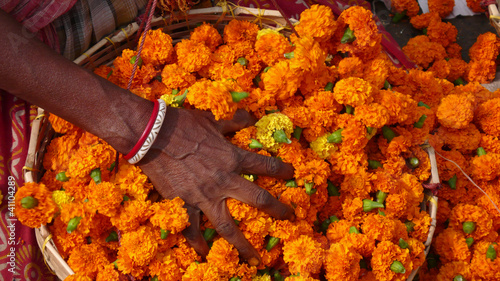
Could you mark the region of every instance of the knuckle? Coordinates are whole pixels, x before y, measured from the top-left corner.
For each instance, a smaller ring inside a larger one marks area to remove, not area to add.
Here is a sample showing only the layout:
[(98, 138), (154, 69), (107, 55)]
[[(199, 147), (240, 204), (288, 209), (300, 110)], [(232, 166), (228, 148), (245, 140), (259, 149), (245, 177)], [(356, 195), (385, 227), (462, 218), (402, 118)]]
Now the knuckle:
[(278, 174), (280, 168), (280, 164), (276, 158), (271, 157), (267, 157), (265, 163), (265, 167), (268, 174), (272, 176)]
[(216, 227), (216, 231), (223, 237), (229, 237), (233, 235), (234, 233), (234, 226), (232, 222), (222, 221), (224, 222), (219, 222)]
[(255, 203), (258, 208), (263, 208), (268, 207), (273, 205), (273, 200), (272, 195), (269, 194), (266, 190), (259, 188), (255, 193)]

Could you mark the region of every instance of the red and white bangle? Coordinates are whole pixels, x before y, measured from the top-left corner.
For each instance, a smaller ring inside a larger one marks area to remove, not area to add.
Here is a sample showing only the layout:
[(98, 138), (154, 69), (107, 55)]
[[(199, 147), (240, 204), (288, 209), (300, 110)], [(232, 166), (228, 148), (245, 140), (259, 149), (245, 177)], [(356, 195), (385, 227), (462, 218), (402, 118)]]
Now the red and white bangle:
[(149, 150), (153, 144), (162, 126), (166, 113), (167, 108), (166, 103), (161, 99), (157, 99), (159, 100), (154, 101), (154, 108), (151, 116), (146, 128), (136, 144), (128, 154), (123, 157), (131, 164), (134, 164), (140, 161), (146, 154)]

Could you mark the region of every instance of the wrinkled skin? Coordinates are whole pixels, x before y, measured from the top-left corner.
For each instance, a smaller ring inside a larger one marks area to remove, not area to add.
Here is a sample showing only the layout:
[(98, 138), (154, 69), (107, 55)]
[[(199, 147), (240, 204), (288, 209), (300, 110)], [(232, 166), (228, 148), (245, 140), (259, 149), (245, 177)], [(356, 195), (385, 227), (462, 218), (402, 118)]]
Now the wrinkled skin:
[(293, 219), (293, 211), (290, 207), (280, 202), (268, 192), (240, 176), (240, 173), (272, 176), (283, 179), (293, 178), (293, 167), (275, 158), (264, 156), (243, 150), (233, 145), (224, 138), (223, 134), (235, 131), (252, 124), (254, 121), (246, 111), (240, 110), (231, 121), (214, 121), (212, 114), (195, 110), (168, 108), (166, 117), (168, 121), (162, 129), (158, 139), (146, 156), (140, 163), (141, 168), (149, 177), (159, 193), (166, 198), (180, 197), (186, 202), (191, 224), (183, 233), (189, 242), (197, 252), (204, 256), (208, 253), (209, 249), (200, 231), (200, 210), (204, 213), (214, 226), (217, 232), (229, 242), (235, 245), (242, 257), (248, 260), (250, 264), (256, 265), (260, 260), (258, 253), (245, 238), (234, 222), (224, 200), (231, 197), (263, 210), (278, 219)]

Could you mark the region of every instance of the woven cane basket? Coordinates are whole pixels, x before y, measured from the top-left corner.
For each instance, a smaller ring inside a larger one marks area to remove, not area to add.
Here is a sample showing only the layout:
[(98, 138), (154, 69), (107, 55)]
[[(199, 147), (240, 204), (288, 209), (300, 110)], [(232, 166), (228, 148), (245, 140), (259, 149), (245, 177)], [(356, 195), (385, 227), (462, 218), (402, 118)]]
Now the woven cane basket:
[[(197, 25), (205, 22), (210, 23), (220, 31), (233, 19), (252, 21), (266, 28), (277, 28), (286, 26), (287, 22), (278, 11), (236, 7), (212, 7), (214, 8), (194, 9), (189, 11), (185, 14), (180, 14), (164, 17), (154, 17), (151, 24), (153, 29), (162, 28), (164, 32), (171, 36), (174, 44), (183, 39), (188, 38), (191, 32)], [(100, 41), (73, 62), (91, 71), (101, 65), (110, 65), (117, 56), (125, 49), (135, 49), (137, 42), (133, 40), (139, 28), (139, 23), (133, 23)], [(42, 160), (47, 146), (55, 134), (43, 109), (38, 108), (38, 116), (34, 121), (32, 127), (28, 154), (24, 176), (26, 182), (38, 182), (43, 174)], [(42, 252), (47, 266), (59, 279), (63, 280), (74, 272), (60, 255), (57, 248), (52, 240), (52, 235), (46, 225), (35, 229), (37, 242)], [(426, 256), (429, 251), (436, 225), (437, 197), (426, 192), (425, 199), (421, 205), (422, 210), (428, 212), (432, 219), (428, 237), (425, 243), (425, 250)], [(439, 183), (435, 154), (433, 148), (429, 146), (427, 150), (431, 161), (432, 173), (430, 183)], [(416, 268), (411, 274), (407, 280), (412, 281), (420, 268)], [(286, 35), (287, 31), (279, 29)]]

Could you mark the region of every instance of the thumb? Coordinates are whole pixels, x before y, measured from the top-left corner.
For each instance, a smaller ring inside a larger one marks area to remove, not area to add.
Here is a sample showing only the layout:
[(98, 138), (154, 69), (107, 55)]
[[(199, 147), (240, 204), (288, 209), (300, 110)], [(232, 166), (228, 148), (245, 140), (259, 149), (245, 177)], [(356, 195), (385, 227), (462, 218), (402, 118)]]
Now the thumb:
[(225, 134), (238, 131), (244, 128), (255, 124), (257, 120), (248, 112), (242, 109), (238, 109), (231, 120), (223, 120), (215, 121), (215, 125), (220, 133)]

